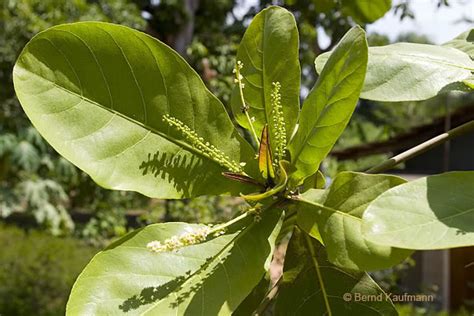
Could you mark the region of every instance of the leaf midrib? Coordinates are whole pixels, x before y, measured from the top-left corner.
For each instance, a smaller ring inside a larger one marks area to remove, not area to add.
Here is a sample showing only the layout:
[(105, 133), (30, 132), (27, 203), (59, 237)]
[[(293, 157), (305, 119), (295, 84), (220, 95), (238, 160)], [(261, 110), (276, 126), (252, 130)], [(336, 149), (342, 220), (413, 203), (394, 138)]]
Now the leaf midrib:
[(304, 234), (311, 257), (312, 262), (317, 274), (318, 281), (320, 285), (320, 287), (328, 314), (328, 316), (332, 316), (331, 307), (329, 301), (328, 296), (324, 282), (321, 273), (318, 260), (317, 261), (315, 250), (313, 247), (313, 245), (309, 235), (305, 234)]
[[(255, 225), (255, 220), (246, 227), (241, 231), (237, 233), (235, 237), (230, 240), (218, 253), (213, 256), (211, 260), (208, 261), (197, 270), (193, 274), (189, 275), (185, 282), (181, 283), (181, 289), (185, 285), (193, 282), (195, 277), (200, 277), (200, 273), (208, 267), (215, 262), (216, 258), (219, 259), (221, 255), (237, 242), (241, 238), (246, 234), (249, 229)], [(146, 314), (154, 309), (160, 302), (166, 298), (166, 297), (154, 304), (149, 308), (141, 313), (140, 312), (140, 316), (146, 315)], [(173, 291), (171, 291), (170, 294), (177, 294)], [(206, 314), (201, 313), (202, 316)], [(224, 265), (221, 261), (220, 264)], [(179, 304), (178, 307), (179, 309)]]
[[(310, 140), (314, 135), (319, 128), (318, 123), (325, 108), (334, 103), (329, 103), (334, 94), (334, 90), (338, 90), (337, 88), (341, 83), (358, 70), (359, 67), (354, 67), (356, 68), (352, 71), (341, 80), (340, 81), (338, 77), (338, 83), (331, 89), (331, 95), (329, 96), (324, 92), (325, 98), (325, 104), (314, 123), (314, 124), (311, 128), (310, 132), (304, 137), (304, 140), (301, 145), (292, 161), (291, 165), (295, 166), (297, 161), (301, 161), (299, 158), (306, 146), (305, 146)], [(345, 59), (350, 52), (354, 46), (356, 41), (354, 40), (351, 44), (350, 48), (345, 51), (341, 59)], [(340, 73), (348, 66), (346, 58), (340, 72)], [(341, 124), (346, 118), (343, 119), (333, 125)], [(315, 88), (319, 88), (316, 82)], [(329, 60), (329, 57), (326, 62), (326, 64)], [(308, 163), (302, 162), (306, 165)], [(316, 90), (315, 93), (319, 93)], [(341, 101), (338, 100), (334, 102)], [(320, 80), (318, 77), (318, 81)]]
[(265, 120), (266, 124), (269, 124), (268, 109), (266, 94), (266, 79), (265, 81), (266, 76), (265, 53), (265, 45), (267, 40), (266, 33), (267, 22), (270, 10), (270, 8), (265, 14), (264, 25), (262, 29), (262, 37), (261, 48), (262, 54), (260, 54), (262, 59), (262, 86), (263, 94), (262, 94), (264, 109), (265, 116)]
[[(208, 267), (217, 260), (220, 260), (221, 255), (226, 252), (230, 248), (236, 245), (240, 247), (238, 244), (239, 239), (243, 238), (248, 232), (252, 228), (256, 225), (257, 221), (253, 220), (253, 221), (236, 234), (236, 236), (229, 241), (218, 253), (213, 256), (211, 260), (207, 261), (205, 265), (202, 266), (188, 277), (185, 282), (181, 284), (182, 289), (185, 285), (193, 282), (195, 277), (200, 277), (200, 273)], [(140, 316), (143, 316), (154, 309), (159, 303), (159, 301), (149, 308), (141, 313)], [(276, 201), (262, 211), (271, 211), (275, 205), (276, 205), (280, 202)], [(226, 270), (225, 264), (221, 261), (216, 264), (221, 264)], [(241, 251), (239, 253), (245, 262), (245, 258)], [(201, 310), (201, 316), (206, 316), (205, 315)], [(227, 282), (230, 284), (229, 278), (227, 278)], [(178, 304), (177, 311), (179, 308)], [(204, 287), (204, 282), (202, 286)], [(171, 294), (176, 292), (172, 292)]]
[[(358, 282), (365, 276), (369, 278), (374, 284), (376, 288), (384, 294), (386, 294), (377, 283), (373, 281), (371, 277), (364, 271), (363, 274), (360, 278), (358, 278), (337, 266), (333, 265), (321, 265), (318, 261), (318, 265), (321, 270), (325, 269), (337, 271), (335, 272), (343, 274), (346, 276)], [(382, 313), (383, 309), (380, 310), (364, 302), (352, 302), (369, 309), (375, 311), (378, 315), (383, 315)], [(339, 296), (327, 294), (328, 299), (329, 298), (342, 300), (343, 299)], [(305, 298), (306, 300), (317, 293), (321, 292), (321, 288), (317, 290)], [(310, 271), (313, 267), (309, 267), (301, 272), (306, 272)], [(298, 308), (302, 307), (302, 303)]]
[[(65, 92), (75, 96), (82, 100), (99, 107), (122, 118), (143, 128), (177, 145), (186, 149), (187, 151), (195, 153), (204, 158), (208, 161), (211, 161), (220, 167), (221, 167), (219, 163), (203, 154), (202, 152), (196, 149), (185, 142), (171, 137), (165, 133), (158, 130), (144, 123), (129, 117), (122, 113), (99, 103), (78, 93), (68, 89), (64, 87), (53, 81), (41, 76), (34, 72), (28, 69), (17, 64), (14, 69), (20, 68), (25, 71), (35, 76), (44, 81), (48, 82), (52, 84), (57, 88)], [(70, 108), (73, 108), (79, 104), (78, 104)]]
[[(376, 234), (379, 235), (390, 235), (398, 232), (416, 228), (419, 228), (426, 225), (430, 225), (434, 223), (438, 223), (448, 219), (449, 220), (465, 214), (470, 213), (474, 211), (474, 207), (469, 209), (461, 212), (448, 216), (441, 218), (431, 218), (431, 220), (424, 223), (405, 227), (401, 228), (401, 229), (389, 231), (383, 234)], [(453, 228), (448, 226), (447, 228), (449, 229)]]
[[(464, 65), (452, 64), (454, 63), (444, 61), (440, 58), (435, 58), (425, 55), (421, 56), (421, 55), (407, 53), (387, 52), (382, 53), (377, 51), (373, 52), (372, 51), (371, 53), (369, 49), (369, 54), (381, 56), (396, 56), (409, 57), (414, 59), (423, 61), (424, 60), (428, 60), (439, 64), (448, 66), (460, 69), (471, 70), (473, 72), (474, 68), (465, 67)], [(465, 54), (468, 56), (466, 53)]]
[(335, 209), (331, 207), (326, 206), (326, 205), (311, 201), (307, 200), (303, 198), (299, 198), (298, 201), (306, 203), (314, 206), (321, 209), (329, 212), (338, 214), (352, 219), (355, 220), (362, 222), (362, 219), (353, 215), (349, 214), (337, 209)]

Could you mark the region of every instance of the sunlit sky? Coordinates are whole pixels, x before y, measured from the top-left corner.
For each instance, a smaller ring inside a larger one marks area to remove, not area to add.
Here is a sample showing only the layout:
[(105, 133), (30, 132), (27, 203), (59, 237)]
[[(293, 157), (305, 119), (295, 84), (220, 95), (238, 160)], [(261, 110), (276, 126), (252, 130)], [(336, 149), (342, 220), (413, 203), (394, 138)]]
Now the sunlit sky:
[[(464, 31), (474, 26), (466, 22), (459, 22), (460, 18), (467, 17), (474, 21), (474, 0), (449, 0), (450, 7), (445, 7), (437, 8), (437, 0), (411, 0), (410, 5), (415, 16), (415, 20), (407, 18), (400, 22), (399, 15), (395, 16), (393, 11), (389, 11), (385, 16), (374, 23), (367, 26), (368, 33), (377, 33), (387, 35), (391, 40), (395, 40), (400, 34), (413, 31), (419, 34), (426, 35), (434, 44), (441, 44), (455, 37)], [(239, 0), (240, 7), (236, 11), (237, 16), (241, 12), (245, 13), (248, 8), (256, 3), (256, 0)], [(321, 47), (327, 46), (328, 39), (322, 34), (320, 34), (320, 41)], [(400, 3), (402, 0), (392, 0), (394, 5)]]
[[(464, 17), (474, 20), (474, 0), (449, 0), (450, 7), (442, 7), (438, 9), (434, 0), (411, 0), (410, 4), (415, 16), (415, 19), (406, 18), (401, 22), (398, 16), (394, 16), (393, 11), (389, 12), (381, 19), (372, 24), (367, 27), (368, 32), (375, 32), (387, 35), (393, 40), (401, 33), (414, 31), (420, 34), (427, 35), (430, 40), (437, 44), (443, 43), (474, 26), (466, 22), (459, 22)], [(395, 4), (400, 1), (394, 1)]]

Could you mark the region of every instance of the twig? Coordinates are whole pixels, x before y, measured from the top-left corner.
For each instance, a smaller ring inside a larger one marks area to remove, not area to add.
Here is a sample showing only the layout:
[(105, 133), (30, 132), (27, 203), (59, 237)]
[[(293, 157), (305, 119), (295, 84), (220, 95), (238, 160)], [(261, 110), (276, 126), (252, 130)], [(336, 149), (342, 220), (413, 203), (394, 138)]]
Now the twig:
[(472, 120), (455, 128), (448, 131), (426, 141), (408, 150), (385, 161), (380, 164), (373, 167), (367, 170), (366, 173), (370, 173), (374, 174), (383, 172), (392, 168), (399, 164), (417, 156), (427, 151), (432, 148), (444, 143), (452, 138), (462, 135), (474, 129), (474, 120)]

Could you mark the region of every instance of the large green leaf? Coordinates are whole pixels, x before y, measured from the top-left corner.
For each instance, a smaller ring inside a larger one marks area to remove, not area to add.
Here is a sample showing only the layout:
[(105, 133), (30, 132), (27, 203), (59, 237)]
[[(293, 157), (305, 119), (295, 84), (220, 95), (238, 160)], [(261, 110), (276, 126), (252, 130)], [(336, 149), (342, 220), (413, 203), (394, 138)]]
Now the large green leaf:
[(67, 315), (112, 315), (124, 313), (146, 315), (230, 315), (260, 281), (270, 263), (275, 241), (281, 226), (281, 211), (270, 209), (262, 215), (262, 220), (256, 223), (250, 215), (241, 224), (239, 229), (229, 229), (226, 234), (202, 243), (189, 246), (170, 252), (153, 253), (146, 248), (147, 243), (154, 240), (162, 241), (173, 236), (182, 234), (188, 227), (195, 229), (202, 226), (182, 223), (169, 223), (152, 225), (126, 236), (95, 256), (76, 281), (67, 306)]
[[(273, 87), (272, 82), (279, 82), (281, 86), (281, 102), (287, 137), (289, 139), (294, 129), (299, 111), (300, 85), (299, 42), (299, 37), (296, 23), (292, 14), (283, 8), (271, 6), (256, 15), (247, 29), (241, 42), (237, 54), (237, 60), (244, 62), (241, 72), (245, 86), (243, 90), (244, 99), (249, 107), (249, 116), (255, 118), (254, 124), (257, 135), (261, 134), (264, 125), (268, 123), (271, 137), (274, 135), (273, 122), (274, 114), (271, 99), (271, 95)], [(231, 102), (233, 112), (240, 125), (249, 129), (248, 120), (242, 112), (242, 105), (238, 85), (233, 90)], [(273, 141), (272, 146), (276, 145)]]
[(385, 13), (389, 11), (392, 5), (391, 0), (341, 0), (342, 12), (346, 15), (351, 16), (355, 20), (360, 23), (370, 23), (375, 21), (385, 15)]
[[(466, 53), (450, 47), (410, 43), (399, 43), (390, 45), (369, 48), (369, 60), (366, 78), (360, 97), (364, 99), (394, 102), (424, 100), (435, 96), (447, 85), (467, 79), (474, 70), (474, 63)], [(331, 53), (327, 52), (318, 56), (315, 61), (316, 70), (320, 74)]]
[(445, 43), (442, 45), (445, 46), (452, 47), (462, 51), (468, 54), (471, 58), (472, 59), (474, 59), (474, 29), (470, 30), (462, 33), (452, 40)]
[(347, 271), (333, 265), (327, 260), (324, 248), (315, 240), (308, 237), (296, 229), (290, 241), (285, 259), (283, 281), (280, 287), (276, 305), (276, 315), (345, 315), (362, 316), (381, 315), (386, 316), (398, 314), (387, 296), (366, 272)]
[[(312, 237), (316, 239), (324, 245), (324, 242), (321, 236), (315, 214), (313, 206), (305, 204), (299, 203), (295, 206), (298, 209), (297, 214), (297, 223), (300, 228)], [(326, 191), (322, 189), (310, 189), (303, 193), (305, 200), (315, 203), (323, 204), (326, 197)]]
[(253, 315), (258, 309), (262, 302), (266, 297), (271, 287), (270, 274), (265, 274), (255, 288), (250, 293), (241, 303), (238, 307), (232, 314), (234, 316), (246, 316)]
[(298, 223), (305, 222), (301, 227), (318, 240), (318, 231), (328, 252), (328, 259), (335, 265), (349, 269), (365, 271), (382, 269), (390, 267), (408, 257), (412, 251), (377, 244), (374, 240), (368, 241), (362, 236), (362, 217), (369, 203), (386, 191), (405, 182), (406, 181), (398, 177), (386, 175), (370, 175), (353, 172), (341, 172), (335, 179), (323, 197), (312, 189), (306, 193), (302, 194), (298, 217), (304, 218)]
[(302, 186), (301, 187), (301, 191), (304, 192), (310, 189), (321, 189), (325, 188), (326, 184), (326, 179), (323, 173), (319, 170), (314, 174), (314, 175), (305, 179)]
[(290, 177), (292, 186), (301, 184), (303, 180), (317, 171), (321, 162), (329, 152), (347, 124), (355, 108), (364, 80), (367, 64), (367, 44), (364, 31), (359, 27), (354, 27), (345, 35), (334, 51), (312, 90), (304, 103), (300, 117), (298, 130), (289, 146), (291, 157), (291, 163), (295, 170)]
[(438, 175), (430, 176), (413, 181), (394, 188), (384, 193), (369, 205), (363, 216), (363, 232), (365, 237), (372, 242), (380, 244), (411, 249), (442, 249), (446, 248), (470, 246), (474, 245), (474, 171), (466, 171), (464, 172), (451, 172)]
[[(239, 193), (241, 189), (240, 184), (220, 176), (225, 169), (186, 142), (184, 136), (163, 121), (163, 115), (168, 114), (178, 119), (191, 128), (206, 141), (220, 149), (232, 160), (239, 162), (253, 155), (252, 147), (239, 136), (220, 101), (207, 90), (199, 76), (178, 54), (162, 43), (143, 33), (121, 26), (104, 23), (86, 22), (56, 26), (41, 33), (31, 40), (21, 54), (14, 68), (15, 90), (26, 113), (36, 128), (57, 151), (87, 173), (99, 184), (108, 188), (137, 191), (152, 197), (165, 198), (193, 197), (204, 194)], [(256, 163), (250, 158), (249, 164), (251, 173)]]

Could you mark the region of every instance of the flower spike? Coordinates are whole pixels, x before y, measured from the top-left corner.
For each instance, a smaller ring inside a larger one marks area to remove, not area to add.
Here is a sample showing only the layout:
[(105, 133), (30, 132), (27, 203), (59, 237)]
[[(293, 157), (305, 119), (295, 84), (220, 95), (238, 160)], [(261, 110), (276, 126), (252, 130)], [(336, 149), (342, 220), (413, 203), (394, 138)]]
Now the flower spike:
[(278, 82), (272, 82), (273, 88), (271, 95), (272, 114), (273, 124), (273, 130), (275, 145), (275, 157), (278, 162), (283, 159), (285, 155), (286, 151), (286, 145), (287, 141), (286, 134), (286, 126), (283, 114), (282, 106), (281, 101), (281, 93), (280, 95), (281, 84)]
[(234, 173), (245, 174), (243, 167), (246, 163), (239, 163), (234, 161), (218, 148), (206, 141), (201, 137), (193, 130), (185, 124), (179, 120), (167, 114), (163, 115), (163, 121), (167, 123), (172, 127), (178, 130), (185, 138), (190, 144), (193, 148), (200, 152), (207, 157), (211, 159), (223, 167)]
[(242, 113), (244, 113), (246, 117), (253, 136), (254, 140), (258, 147), (260, 145), (257, 133), (252, 123), (256, 120), (253, 116), (252, 119), (249, 114), (249, 106), (250, 105), (246, 104), (243, 92), (245, 85), (242, 81), (244, 78), (241, 74), (241, 69), (243, 68), (243, 64), (241, 61), (237, 61), (236, 65), (233, 71), (235, 75), (235, 77), (234, 82), (238, 84), (240, 97), (241, 98), (242, 108)]
[[(212, 232), (211, 227), (205, 226), (194, 231), (191, 227), (186, 229), (187, 231), (178, 236), (173, 236), (162, 243), (156, 240), (152, 241), (147, 244), (147, 247), (150, 251), (159, 253), (160, 252), (166, 252), (170, 251), (177, 250), (183, 247), (196, 244), (205, 241), (209, 234)], [(218, 232), (220, 235), (221, 231)]]

